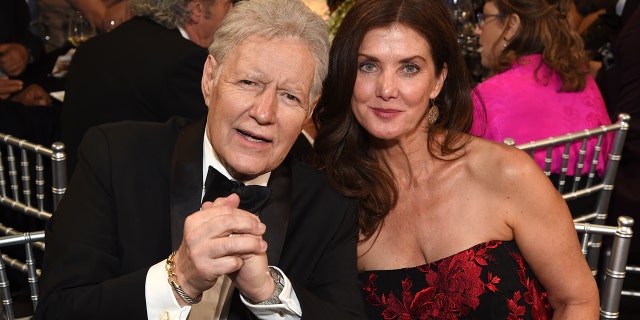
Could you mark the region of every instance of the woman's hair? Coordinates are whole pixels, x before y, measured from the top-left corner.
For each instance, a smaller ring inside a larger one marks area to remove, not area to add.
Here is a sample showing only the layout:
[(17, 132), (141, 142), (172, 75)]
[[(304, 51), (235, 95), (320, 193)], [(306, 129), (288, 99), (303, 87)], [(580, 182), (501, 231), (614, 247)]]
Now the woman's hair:
[[(588, 57), (581, 36), (571, 29), (567, 16), (572, 0), (490, 0), (495, 4), (500, 13), (506, 16), (517, 14), (520, 19), (520, 28), (513, 37), (509, 39), (508, 44), (490, 67), (492, 73), (500, 73), (510, 69), (515, 62), (521, 57), (532, 54), (542, 54), (542, 62), (552, 69), (557, 71), (562, 80), (562, 86), (559, 92), (572, 92), (581, 91), (585, 88), (588, 71)], [(542, 83), (547, 83), (552, 74), (540, 74), (542, 63), (536, 71), (535, 77)], [(504, 24), (508, 24), (508, 17), (503, 19)], [(498, 42), (494, 45), (503, 45)]]
[[(233, 53), (239, 43), (251, 36), (257, 36), (267, 39), (298, 38), (306, 42), (309, 46), (315, 59), (315, 66), (314, 81), (312, 86), (309, 104), (311, 104), (316, 97), (322, 90), (322, 84), (327, 74), (329, 43), (327, 26), (321, 17), (312, 12), (305, 4), (298, 0), (253, 0), (238, 2), (230, 12), (225, 17), (221, 25), (214, 35), (214, 41), (209, 48), (209, 52), (216, 60), (221, 65), (225, 63), (229, 55)], [(223, 68), (218, 68), (217, 79)]]
[[(190, 11), (188, 7), (189, 3), (196, 0), (127, 0), (127, 5), (134, 14), (140, 16), (146, 16), (150, 18), (154, 21), (170, 29), (173, 29), (183, 25), (190, 19)], [(220, 0), (202, 0), (203, 4), (207, 6), (214, 1), (222, 1)]]
[[(437, 76), (446, 67), (449, 73), (435, 102), (439, 108), (440, 116), (436, 123), (429, 126), (426, 147), (432, 155), (450, 155), (461, 150), (472, 122), (473, 112), (471, 97), (471, 81), (456, 38), (456, 33), (451, 14), (442, 0), (385, 0), (369, 1), (357, 1), (346, 15), (334, 38), (330, 52), (329, 71), (321, 98), (313, 117), (319, 132), (314, 144), (315, 154), (314, 165), (325, 170), (330, 181), (341, 193), (359, 200), (360, 231), (365, 239), (371, 237), (391, 209), (395, 206), (398, 196), (397, 186), (391, 176), (370, 153), (371, 145), (370, 136), (354, 117), (350, 106), (358, 69), (357, 61), (360, 46), (366, 33), (374, 28), (387, 28), (396, 25), (406, 26), (416, 31), (429, 43)], [(439, 136), (444, 136), (444, 140), (435, 140)]]

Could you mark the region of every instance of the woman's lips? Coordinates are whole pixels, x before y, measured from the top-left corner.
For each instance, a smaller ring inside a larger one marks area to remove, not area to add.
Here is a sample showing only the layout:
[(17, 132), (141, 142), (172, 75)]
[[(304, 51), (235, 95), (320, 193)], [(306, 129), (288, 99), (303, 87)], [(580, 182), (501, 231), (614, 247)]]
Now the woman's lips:
[(371, 108), (371, 109), (376, 116), (380, 118), (386, 119), (390, 119), (395, 117), (401, 113), (401, 111), (392, 109), (375, 108)]

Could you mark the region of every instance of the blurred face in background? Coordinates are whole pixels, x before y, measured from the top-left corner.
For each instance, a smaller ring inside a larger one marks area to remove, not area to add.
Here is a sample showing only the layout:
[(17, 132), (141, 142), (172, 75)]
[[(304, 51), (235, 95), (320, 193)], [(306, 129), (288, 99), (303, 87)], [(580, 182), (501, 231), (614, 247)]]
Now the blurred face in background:
[(494, 60), (504, 49), (505, 45), (507, 42), (503, 37), (503, 33), (505, 30), (505, 16), (500, 13), (493, 1), (485, 2), (483, 9), (483, 13), (478, 16), (479, 20), (474, 32), (479, 38), (479, 44), (481, 47), (481, 63), (484, 67), (489, 68)]
[(215, 32), (219, 27), (225, 15), (232, 9), (234, 1), (230, 0), (195, 0), (188, 5), (191, 11), (191, 20), (185, 27), (185, 29), (189, 35), (190, 39), (195, 43), (203, 47), (208, 48), (213, 41)]

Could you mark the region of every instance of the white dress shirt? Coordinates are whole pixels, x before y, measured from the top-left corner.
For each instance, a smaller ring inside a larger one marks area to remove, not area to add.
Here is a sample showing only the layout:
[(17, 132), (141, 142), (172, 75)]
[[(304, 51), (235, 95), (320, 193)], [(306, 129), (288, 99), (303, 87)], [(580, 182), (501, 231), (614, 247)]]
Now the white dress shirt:
[[(185, 320), (191, 310), (191, 305), (180, 307), (173, 293), (173, 289), (168, 282), (168, 276), (165, 269), (166, 261), (164, 260), (152, 266), (148, 271), (145, 284), (145, 291), (148, 319), (171, 320)], [(290, 281), (279, 268), (275, 268), (281, 275), (285, 281), (285, 285), (279, 296), (282, 304), (266, 305), (253, 305), (240, 295), (242, 301), (252, 313), (260, 319), (268, 320), (273, 319), (301, 319), (302, 313), (301, 307)], [(205, 130), (203, 145), (203, 182), (205, 181), (209, 166), (212, 166), (228, 178), (233, 179), (227, 170), (223, 167), (211, 145)], [(224, 300), (226, 304), (220, 304), (211, 311), (213, 319), (227, 320), (226, 312), (231, 299), (227, 299), (233, 293), (234, 286), (226, 284), (213, 287), (219, 290), (228, 290), (219, 294), (219, 300)], [(271, 172), (262, 175), (250, 181), (244, 183), (248, 185), (259, 185), (266, 186)], [(204, 195), (204, 184), (202, 196)], [(229, 281), (227, 277), (225, 281)]]

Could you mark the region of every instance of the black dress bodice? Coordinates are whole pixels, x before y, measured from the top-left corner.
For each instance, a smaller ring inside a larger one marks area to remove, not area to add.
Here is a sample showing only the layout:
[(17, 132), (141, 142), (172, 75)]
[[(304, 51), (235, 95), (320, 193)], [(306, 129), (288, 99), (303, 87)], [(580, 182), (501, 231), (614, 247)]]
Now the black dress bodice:
[(373, 270), (360, 273), (359, 277), (361, 282), (365, 304), (370, 319), (397, 319), (401, 320), (420, 319), (551, 319), (553, 312), (547, 298), (547, 293), (535, 277), (513, 241), (489, 241), (440, 260), (420, 266), (393, 270)]

